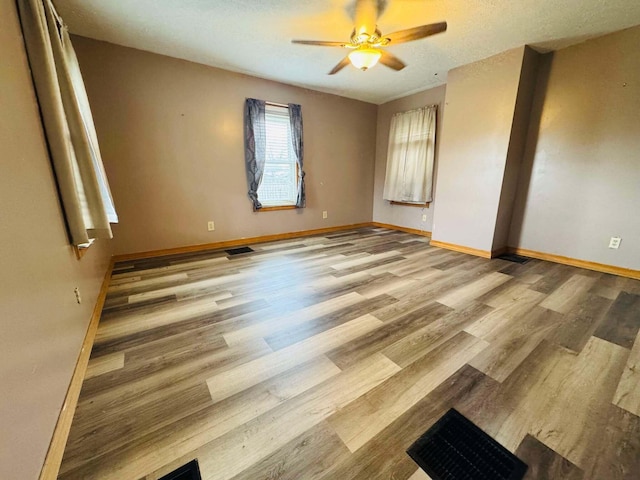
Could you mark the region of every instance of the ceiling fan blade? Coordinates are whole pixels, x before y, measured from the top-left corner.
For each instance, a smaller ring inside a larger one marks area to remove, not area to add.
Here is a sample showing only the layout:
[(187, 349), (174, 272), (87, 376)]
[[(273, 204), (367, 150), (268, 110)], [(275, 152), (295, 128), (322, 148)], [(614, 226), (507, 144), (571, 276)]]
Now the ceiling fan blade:
[(388, 39), (394, 44), (402, 43), (416, 40), (440, 33), (446, 31), (447, 27), (447, 22), (441, 22), (432, 24), (419, 26), (409, 29), (394, 32), (383, 37)]
[(379, 60), (380, 63), (384, 65), (397, 71), (399, 71), (405, 68), (406, 64), (398, 58), (392, 54), (385, 50), (381, 50), (382, 54)]
[(299, 44), (319, 46), (342, 47), (343, 47), (347, 44), (344, 42), (324, 41), (302, 40), (292, 40), (291, 42), (295, 44)]
[(329, 73), (329, 75), (333, 75), (340, 71), (341, 70), (350, 63), (349, 59), (348, 57), (344, 57)]
[(378, 13), (378, 0), (356, 0), (354, 16), (355, 26), (355, 36), (365, 33), (370, 35), (376, 32), (376, 24)]

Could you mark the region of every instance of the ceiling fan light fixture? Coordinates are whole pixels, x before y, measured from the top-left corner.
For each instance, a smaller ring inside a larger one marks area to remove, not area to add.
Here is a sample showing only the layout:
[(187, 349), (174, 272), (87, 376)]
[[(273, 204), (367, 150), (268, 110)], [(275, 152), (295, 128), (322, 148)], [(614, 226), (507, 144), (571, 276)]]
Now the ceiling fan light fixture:
[(382, 54), (380, 50), (372, 48), (360, 48), (355, 50), (348, 54), (348, 57), (353, 66), (364, 71), (368, 70), (377, 64)]

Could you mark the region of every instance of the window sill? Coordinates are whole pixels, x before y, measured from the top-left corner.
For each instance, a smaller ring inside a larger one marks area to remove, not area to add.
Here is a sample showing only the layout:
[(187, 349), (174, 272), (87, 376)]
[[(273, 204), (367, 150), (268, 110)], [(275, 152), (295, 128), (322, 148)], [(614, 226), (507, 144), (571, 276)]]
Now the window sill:
[(278, 211), (281, 210), (293, 210), (299, 208), (295, 205), (284, 205), (280, 206), (265, 206), (255, 211), (259, 213), (260, 212)]
[(430, 202), (422, 204), (394, 201), (390, 201), (391, 206), (392, 205), (407, 206), (425, 208), (429, 208), (430, 204)]
[(94, 239), (89, 239), (91, 240), (87, 243), (82, 245), (73, 245), (73, 249), (76, 255), (76, 257), (79, 261), (82, 258), (93, 244), (94, 243)]

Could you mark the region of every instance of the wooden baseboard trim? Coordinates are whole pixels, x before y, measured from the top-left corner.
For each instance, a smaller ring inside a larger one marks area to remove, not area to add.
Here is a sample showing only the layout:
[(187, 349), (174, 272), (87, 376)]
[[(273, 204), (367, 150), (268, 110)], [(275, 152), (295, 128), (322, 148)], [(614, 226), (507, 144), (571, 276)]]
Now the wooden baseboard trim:
[(541, 252), (515, 247), (509, 247), (508, 251), (519, 255), (562, 264), (591, 270), (636, 279), (640, 279), (640, 270), (636, 270), (588, 261), (547, 253)]
[[(489, 259), (496, 255), (492, 252), (473, 248), (455, 244), (434, 240), (432, 239), (430, 243), (433, 246), (455, 251), (462, 253), (473, 255)], [(495, 252), (499, 255), (498, 251)]]
[(90, 321), (67, 393), (55, 427), (51, 442), (38, 480), (56, 480), (58, 475), (70, 429), (88, 364), (91, 351), (96, 334), (114, 263), (113, 259), (111, 259), (103, 280)]
[(168, 255), (172, 255), (219, 249), (259, 243), (323, 234), (372, 226), (371, 222), (346, 225), (309, 230), (283, 233), (254, 237), (236, 239), (218, 242), (165, 249), (156, 250), (126, 254), (114, 255), (114, 262), (121, 262)]
[(422, 230), (405, 227), (389, 224), (377, 222), (372, 222), (371, 225), (375, 227), (391, 229), (413, 234), (427, 237), (431, 239), (431, 232)]

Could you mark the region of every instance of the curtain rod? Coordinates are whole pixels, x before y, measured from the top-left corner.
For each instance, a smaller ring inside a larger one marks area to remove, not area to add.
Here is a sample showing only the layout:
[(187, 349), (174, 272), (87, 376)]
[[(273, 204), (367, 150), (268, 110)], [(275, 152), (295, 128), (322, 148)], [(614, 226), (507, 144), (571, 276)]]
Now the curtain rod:
[(438, 107), (438, 104), (433, 104), (431, 105), (427, 105), (409, 110), (405, 111), (397, 112), (393, 114), (394, 116), (413, 112), (429, 108)]

